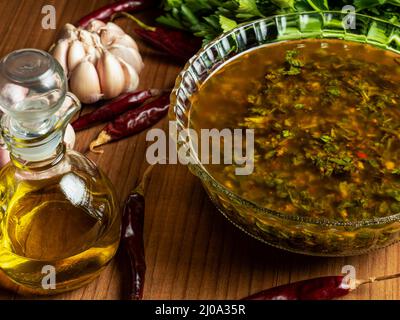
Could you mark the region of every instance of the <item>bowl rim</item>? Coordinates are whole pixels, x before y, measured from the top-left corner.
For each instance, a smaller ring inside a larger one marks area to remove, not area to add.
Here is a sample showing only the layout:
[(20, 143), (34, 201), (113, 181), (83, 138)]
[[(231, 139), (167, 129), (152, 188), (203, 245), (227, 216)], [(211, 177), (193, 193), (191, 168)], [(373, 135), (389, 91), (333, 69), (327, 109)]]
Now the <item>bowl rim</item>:
[[(197, 177), (204, 183), (212, 184), (218, 191), (223, 193), (232, 200), (241, 205), (251, 209), (260, 214), (294, 222), (323, 226), (336, 227), (350, 227), (357, 228), (381, 225), (400, 221), (400, 213), (393, 214), (388, 216), (365, 219), (361, 219), (356, 221), (343, 221), (326, 218), (319, 218), (283, 213), (263, 207), (252, 201), (245, 198), (230, 190), (213, 177), (199, 160), (196, 153), (195, 156), (196, 163), (189, 163), (188, 166)], [(204, 46), (191, 58), (188, 61), (177, 77), (175, 84), (170, 96), (171, 106), (175, 107), (177, 98), (177, 93), (182, 83), (183, 76), (188, 70), (196, 59), (203, 53), (223, 39), (243, 28), (248, 27), (254, 24), (266, 21), (270, 22), (277, 18), (298, 16), (316, 14), (323, 16), (330, 14), (335, 14), (346, 15), (346, 12), (331, 10), (323, 10), (319, 11), (308, 11), (274, 15), (239, 24), (233, 29), (222, 33)], [(391, 22), (383, 19), (355, 12), (356, 17), (362, 17), (391, 26), (400, 30), (400, 25)], [(273, 42), (275, 44), (282, 42), (297, 41), (304, 38), (285, 39)], [(342, 39), (334, 37), (330, 37), (327, 39), (338, 39), (338, 40), (364, 43), (348, 39)], [(176, 120), (175, 108), (171, 108), (172, 118)], [(240, 54), (255, 48), (249, 48), (238, 54)], [(374, 46), (374, 44), (369, 42), (363, 42), (369, 44)], [(229, 57), (225, 62), (231, 60)]]

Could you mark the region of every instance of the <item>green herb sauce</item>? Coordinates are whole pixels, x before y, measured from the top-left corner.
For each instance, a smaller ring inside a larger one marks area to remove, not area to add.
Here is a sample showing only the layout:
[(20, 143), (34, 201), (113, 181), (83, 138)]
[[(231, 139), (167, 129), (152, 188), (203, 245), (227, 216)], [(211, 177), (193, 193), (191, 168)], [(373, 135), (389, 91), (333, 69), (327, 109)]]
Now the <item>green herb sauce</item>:
[(197, 130), (203, 128), (255, 128), (255, 172), (248, 176), (235, 176), (234, 165), (208, 165), (207, 169), (220, 183), (239, 195), (269, 209), (289, 214), (349, 221), (386, 216), (400, 212), (400, 72), (399, 55), (382, 50), (369, 45), (335, 40), (306, 40), (270, 45), (250, 51), (227, 62), (209, 77), (192, 100), (191, 126)]

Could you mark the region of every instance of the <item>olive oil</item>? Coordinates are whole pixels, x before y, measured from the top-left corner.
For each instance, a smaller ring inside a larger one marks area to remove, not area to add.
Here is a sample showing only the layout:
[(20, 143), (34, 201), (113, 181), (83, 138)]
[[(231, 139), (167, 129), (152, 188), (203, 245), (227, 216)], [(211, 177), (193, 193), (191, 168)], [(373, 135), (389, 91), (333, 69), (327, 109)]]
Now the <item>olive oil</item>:
[[(0, 171), (0, 271), (18, 286), (19, 292), (33, 294), (54, 294), (77, 288), (93, 280), (114, 256), (119, 244), (121, 218), (114, 189), (106, 176), (98, 169), (94, 163), (79, 153), (66, 149), (62, 141), (66, 126), (71, 118), (81, 105), (74, 96), (66, 92), (66, 82), (60, 65), (49, 54), (35, 50), (23, 50), (12, 53), (1, 62), (0, 85), (0, 107), (5, 113), (1, 122), (1, 136), (10, 150), (11, 162)], [(26, 97), (16, 99), (12, 94), (16, 92)]]
[[(0, 185), (1, 195), (5, 196), (0, 203), (1, 207), (7, 207), (1, 226), (0, 259), (0, 267), (14, 282), (28, 287), (27, 290), (36, 293), (49, 293), (42, 288), (43, 266), (53, 266), (56, 271), (56, 289), (49, 292), (54, 293), (75, 288), (94, 278), (110, 260), (114, 255), (117, 249), (119, 241), (119, 218), (114, 212), (118, 212), (110, 183), (106, 177), (100, 173), (96, 176), (85, 176), (81, 168), (76, 168), (47, 179), (33, 180), (20, 180), (15, 178), (20, 170), (9, 164), (0, 173)], [(76, 158), (78, 154), (68, 150), (66, 157), (58, 166), (63, 166), (66, 161), (70, 162)], [(93, 168), (93, 164), (87, 161), (86, 166)]]

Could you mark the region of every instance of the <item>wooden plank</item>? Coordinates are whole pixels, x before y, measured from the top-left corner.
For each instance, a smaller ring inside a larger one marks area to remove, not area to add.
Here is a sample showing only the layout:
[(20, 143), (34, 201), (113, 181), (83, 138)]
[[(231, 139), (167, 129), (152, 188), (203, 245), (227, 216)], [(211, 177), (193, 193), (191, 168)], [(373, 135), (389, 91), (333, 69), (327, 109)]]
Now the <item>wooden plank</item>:
[[(145, 289), (145, 299), (236, 299), (265, 288), (293, 281), (324, 275), (339, 274), (343, 265), (350, 264), (356, 267), (359, 278), (399, 272), (398, 244), (364, 256), (344, 258), (322, 258), (301, 256), (275, 249), (260, 243), (239, 231), (220, 215), (208, 199), (198, 179), (191, 175), (186, 167), (180, 165), (158, 166), (152, 176), (147, 192), (147, 205), (145, 227), (145, 242), (148, 268)], [(0, 0), (0, 55), (3, 56), (12, 50), (26, 47), (49, 48), (57, 33), (53, 30), (42, 30), (41, 25), (41, 7), (46, 4), (53, 4), (57, 8), (58, 26), (75, 21), (85, 14), (108, 2), (104, 0), (89, 1), (77, 0), (40, 1), (36, 0)], [(122, 201), (137, 182), (147, 165), (145, 159), (146, 142), (144, 133), (104, 147), (104, 155), (88, 154), (107, 174), (113, 182)], [(84, 288), (51, 298), (56, 299), (121, 299), (128, 280), (127, 271), (118, 255), (99, 278)], [(141, 88), (171, 88), (181, 67), (139, 42), (146, 66), (141, 76)], [(365, 286), (345, 299), (400, 299), (400, 280), (393, 280)], [(102, 127), (97, 127), (77, 134), (77, 150), (86, 153), (89, 141), (95, 137)], [(0, 299), (23, 298), (4, 290), (0, 290)], [(129, 22), (120, 22), (127, 31), (134, 25)], [(167, 130), (167, 118), (156, 126)]]

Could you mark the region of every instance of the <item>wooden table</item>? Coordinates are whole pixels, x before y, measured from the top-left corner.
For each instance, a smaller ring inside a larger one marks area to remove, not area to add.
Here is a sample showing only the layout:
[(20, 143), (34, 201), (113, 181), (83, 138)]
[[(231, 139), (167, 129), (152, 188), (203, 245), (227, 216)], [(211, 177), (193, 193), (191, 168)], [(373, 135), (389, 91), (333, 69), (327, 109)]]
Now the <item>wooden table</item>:
[[(346, 258), (322, 258), (301, 256), (272, 248), (256, 241), (239, 231), (220, 215), (206, 196), (198, 179), (190, 174), (187, 168), (181, 165), (166, 165), (156, 167), (147, 190), (147, 205), (145, 225), (145, 242), (148, 268), (144, 299), (237, 299), (268, 287), (317, 276), (340, 274), (343, 265), (355, 266), (359, 278), (399, 272), (400, 253), (398, 244), (368, 255)], [(41, 26), (42, 15), (41, 10), (44, 5), (51, 4), (57, 8), (57, 27), (76, 20), (96, 8), (106, 4), (108, 0), (12, 0), (0, 0), (0, 52), (1, 57), (13, 50), (28, 47), (47, 49), (52, 43), (56, 34), (56, 30), (43, 30)], [(136, 136), (104, 147), (104, 155), (88, 154), (108, 175), (114, 184), (122, 202), (147, 167), (145, 156), (146, 145), (145, 132)], [(107, 268), (96, 281), (81, 289), (51, 298), (62, 299), (122, 299), (128, 276), (118, 256)], [(141, 88), (171, 88), (180, 69), (179, 65), (174, 64), (167, 58), (159, 55), (150, 48), (140, 43), (140, 47), (146, 67), (141, 75)], [(347, 299), (400, 299), (400, 279), (365, 286), (349, 295)], [(95, 137), (101, 126), (77, 134), (77, 150), (87, 152), (88, 143)], [(19, 295), (0, 290), (0, 299), (21, 299)], [(129, 22), (121, 21), (121, 25), (127, 30), (133, 25)], [(167, 119), (156, 125), (167, 130)]]

